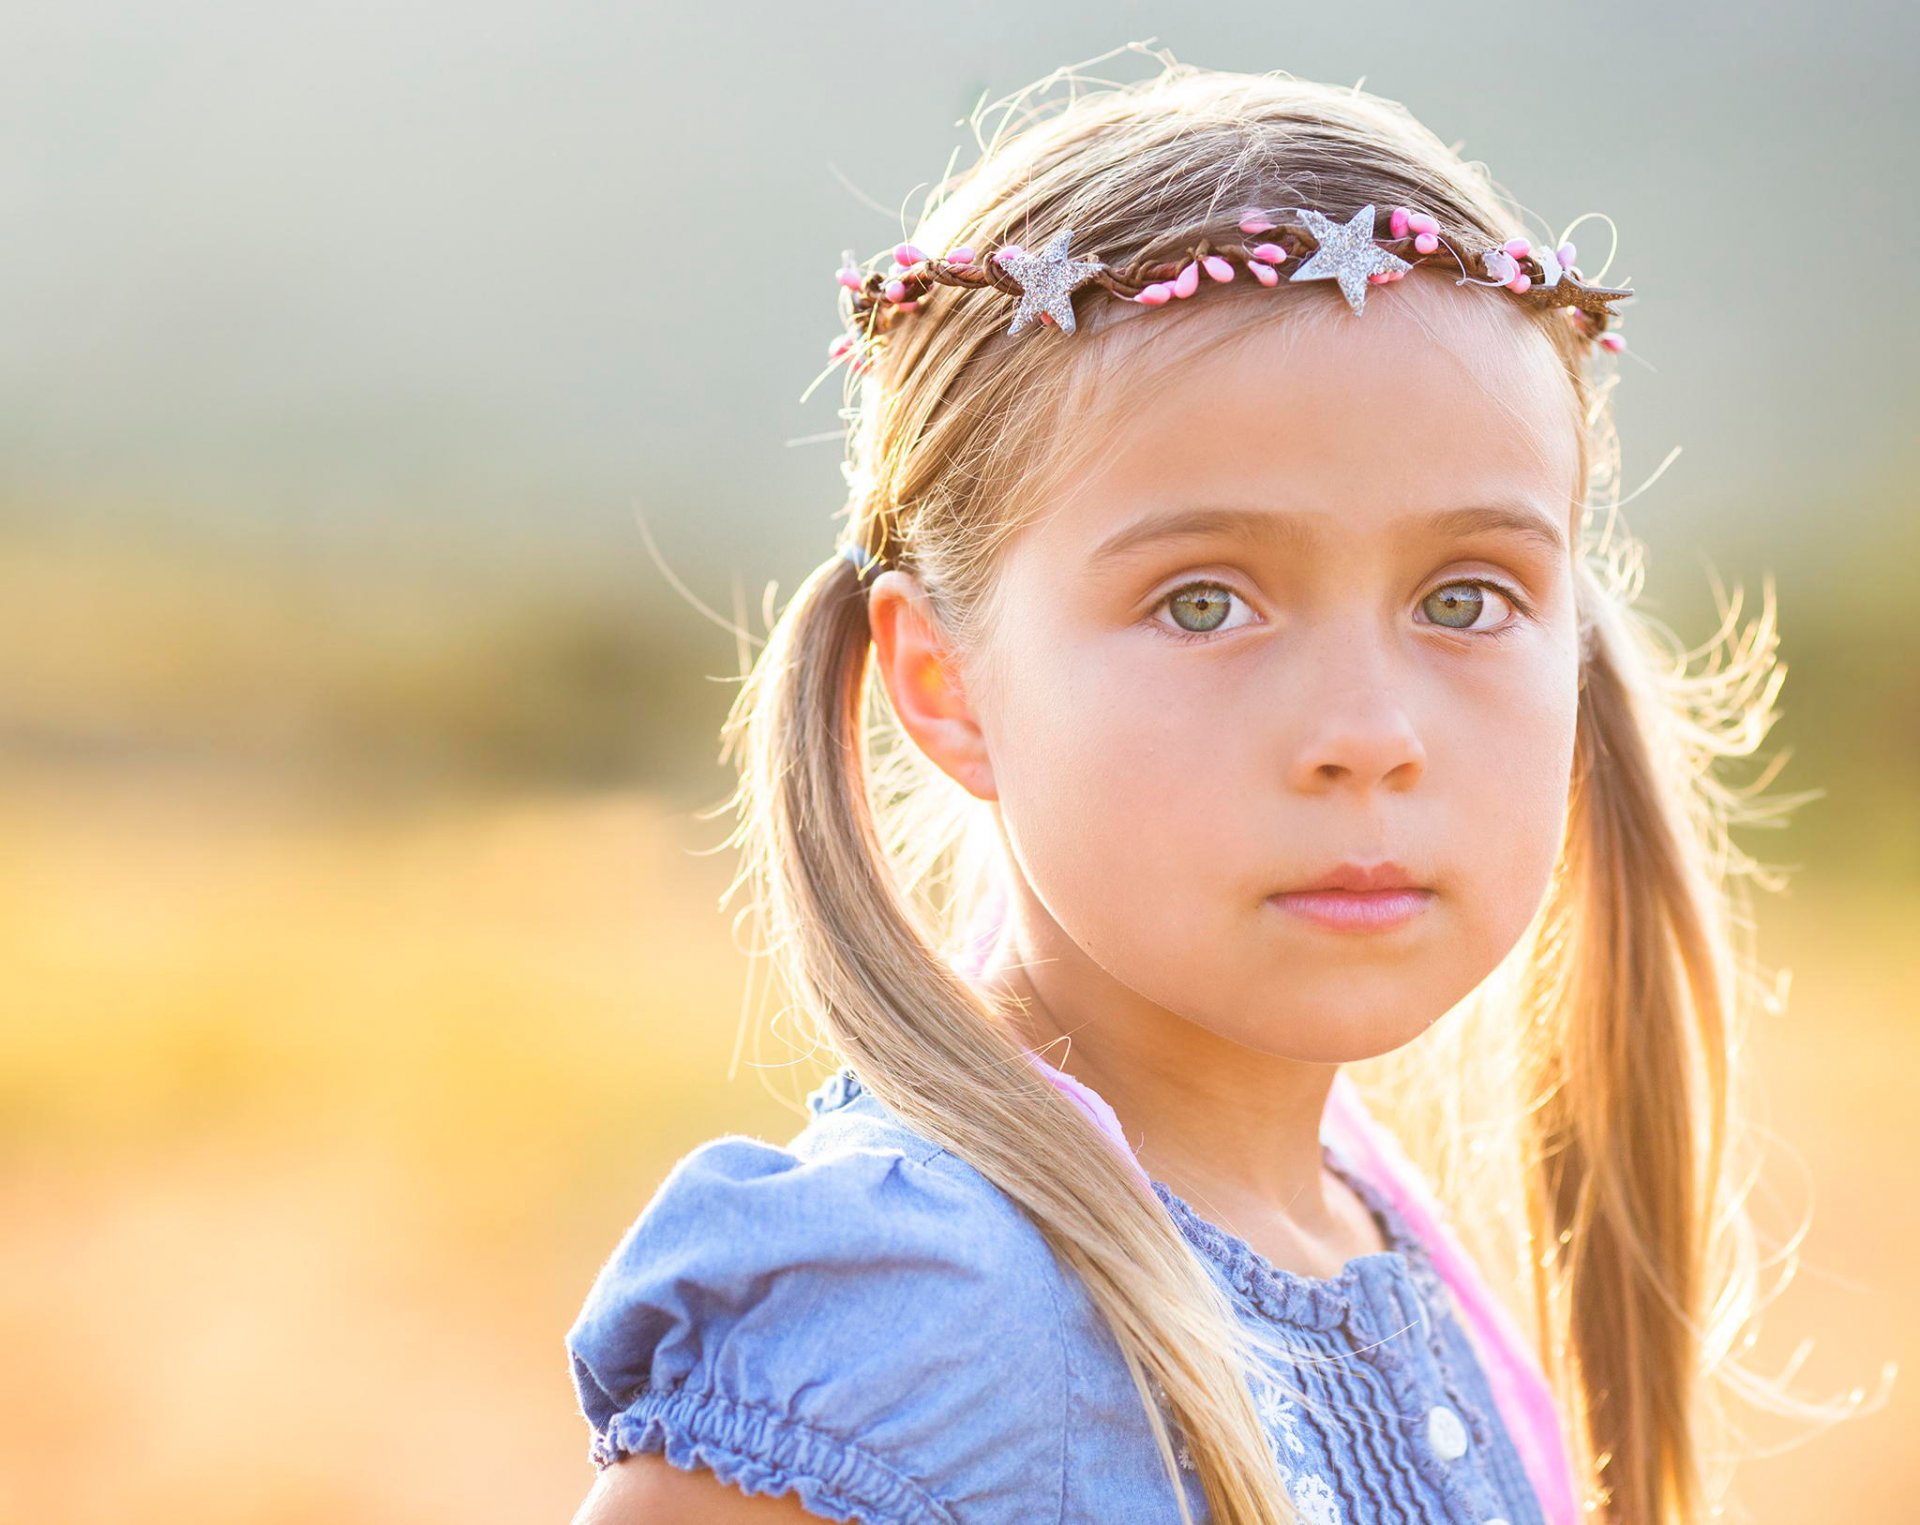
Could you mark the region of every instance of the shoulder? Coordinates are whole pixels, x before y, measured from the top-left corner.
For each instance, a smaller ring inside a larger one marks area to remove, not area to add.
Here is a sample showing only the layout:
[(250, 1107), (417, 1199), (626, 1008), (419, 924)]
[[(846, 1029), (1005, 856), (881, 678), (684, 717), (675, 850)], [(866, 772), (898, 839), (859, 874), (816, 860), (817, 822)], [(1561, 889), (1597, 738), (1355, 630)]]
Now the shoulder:
[(965, 1163), (909, 1129), (866, 1097), (864, 1106), (822, 1111), (786, 1147), (735, 1134), (705, 1142), (678, 1161), (603, 1264), (566, 1339), (576, 1393), (594, 1433), (592, 1459), (603, 1468), (634, 1452), (659, 1451), (680, 1468), (706, 1467), (750, 1493), (796, 1493), (816, 1515), (873, 1522), (997, 1518), (991, 1511), (954, 1514), (955, 1501), (999, 1497), (1018, 1504), (1004, 1518), (1045, 1519), (1061, 1497), (1067, 1369), (1061, 1307), (1061, 1268), (1044, 1238), (1012, 1201)]

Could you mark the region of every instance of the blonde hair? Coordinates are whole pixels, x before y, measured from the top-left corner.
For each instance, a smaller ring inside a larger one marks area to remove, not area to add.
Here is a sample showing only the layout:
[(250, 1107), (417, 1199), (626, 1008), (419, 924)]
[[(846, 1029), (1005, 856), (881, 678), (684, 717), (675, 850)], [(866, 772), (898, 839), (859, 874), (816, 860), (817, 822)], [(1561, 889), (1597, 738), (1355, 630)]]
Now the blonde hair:
[[(1458, 1016), (1377, 1065), (1398, 1117), (1425, 1114), (1448, 1124), (1418, 1130), (1441, 1197), (1507, 1184), (1524, 1205), (1511, 1225), (1515, 1290), (1567, 1419), (1569, 1449), (1591, 1509), (1619, 1525), (1696, 1521), (1727, 1484), (1728, 1394), (1793, 1414), (1824, 1417), (1738, 1365), (1760, 1304), (1758, 1242), (1738, 1176), (1740, 1019), (1754, 983), (1740, 940), (1742, 880), (1764, 874), (1732, 845), (1727, 827), (1768, 813), (1712, 774), (1717, 759), (1750, 755), (1771, 726), (1780, 681), (1770, 592), (1757, 624), (1736, 635), (1737, 600), (1702, 670), (1635, 609), (1640, 553), (1619, 523), (1610, 383), (1561, 311), (1537, 320), (1566, 363), (1584, 487), (1575, 595), (1583, 641), (1574, 778), (1563, 855), (1534, 925)], [(888, 1108), (973, 1166), (1019, 1204), (1088, 1289), (1126, 1359), (1187, 1521), (1168, 1422), (1178, 1428), (1218, 1525), (1273, 1525), (1295, 1519), (1247, 1384), (1247, 1361), (1275, 1345), (1245, 1328), (1170, 1219), (1085, 1118), (1026, 1063), (1012, 1024), (945, 957), (988, 891), (997, 860), (985, 811), (906, 742), (887, 704), (869, 705), (869, 623), (854, 567), (835, 555), (795, 589), (746, 678), (725, 729), (740, 770), (734, 835), (768, 952), (823, 1040)], [(924, 249), (991, 248), (1072, 226), (1077, 247), (1119, 264), (1232, 225), (1243, 207), (1306, 202), (1342, 215), (1365, 203), (1426, 209), (1459, 248), (1530, 234), (1479, 164), (1464, 162), (1396, 103), (1349, 88), (1178, 65), (1162, 52), (1158, 77), (1093, 93), (1064, 70), (1016, 94), (976, 166), (934, 187), (910, 240)], [(849, 539), (916, 575), (957, 651), (975, 647), (989, 618), (996, 552), (1091, 440), (1063, 421), (1098, 389), (1098, 346), (1007, 335), (1009, 303), (938, 287), (878, 344), (849, 411)], [(1031, 104), (1012, 134), (1013, 106), (1065, 77), (1075, 86), (1065, 103)], [(1436, 1056), (1482, 1083), (1422, 1086)], [(1295, 306), (1314, 288), (1282, 284), (1257, 299)]]

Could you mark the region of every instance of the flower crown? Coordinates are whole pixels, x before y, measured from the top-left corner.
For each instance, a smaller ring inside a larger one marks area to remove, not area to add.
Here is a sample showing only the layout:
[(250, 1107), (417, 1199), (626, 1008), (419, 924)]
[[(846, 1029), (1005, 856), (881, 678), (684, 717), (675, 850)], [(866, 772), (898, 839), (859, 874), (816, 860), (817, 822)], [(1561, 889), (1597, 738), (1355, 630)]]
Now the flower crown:
[(920, 298), (935, 284), (1002, 293), (1019, 299), (1008, 335), (1039, 325), (1075, 332), (1073, 294), (1084, 285), (1096, 284), (1116, 299), (1155, 307), (1195, 295), (1203, 272), (1213, 283), (1231, 282), (1242, 267), (1267, 288), (1279, 283), (1279, 266), (1299, 260), (1288, 280), (1334, 279), (1355, 315), (1362, 313), (1368, 286), (1395, 281), (1443, 248), (1463, 273), (1457, 283), (1501, 287), (1534, 306), (1562, 308), (1578, 331), (1612, 353), (1625, 349), (1624, 337), (1609, 329), (1614, 317), (1610, 303), (1633, 296), (1632, 289), (1591, 286), (1580, 277), (1570, 241), (1548, 250), (1522, 237), (1465, 254), (1440, 237), (1434, 217), (1402, 206), (1391, 209), (1389, 237), (1376, 236), (1376, 207), (1368, 203), (1342, 224), (1312, 208), (1290, 208), (1302, 220), (1277, 222), (1257, 210), (1244, 213), (1238, 231), (1261, 242), (1218, 244), (1204, 237), (1172, 262), (1139, 262), (1121, 267), (1068, 256), (1073, 229), (1061, 230), (1039, 254), (1008, 244), (981, 258), (964, 246), (936, 258), (905, 242), (894, 249), (894, 269), (886, 275), (858, 271), (848, 250), (837, 276), (846, 331), (830, 342), (830, 361), (848, 360), (857, 374), (870, 365), (867, 341), (896, 315), (917, 312)]

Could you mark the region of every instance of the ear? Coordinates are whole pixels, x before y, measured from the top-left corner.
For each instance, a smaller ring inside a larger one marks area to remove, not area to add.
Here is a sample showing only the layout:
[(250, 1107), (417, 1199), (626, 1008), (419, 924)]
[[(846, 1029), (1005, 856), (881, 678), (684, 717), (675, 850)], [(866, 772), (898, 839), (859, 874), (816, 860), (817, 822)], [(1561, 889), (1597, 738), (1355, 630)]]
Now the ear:
[(998, 799), (983, 731), (971, 706), (956, 661), (923, 587), (912, 574), (896, 568), (883, 571), (869, 583), (868, 613), (876, 667), (902, 725), (917, 746), (940, 769), (978, 799)]

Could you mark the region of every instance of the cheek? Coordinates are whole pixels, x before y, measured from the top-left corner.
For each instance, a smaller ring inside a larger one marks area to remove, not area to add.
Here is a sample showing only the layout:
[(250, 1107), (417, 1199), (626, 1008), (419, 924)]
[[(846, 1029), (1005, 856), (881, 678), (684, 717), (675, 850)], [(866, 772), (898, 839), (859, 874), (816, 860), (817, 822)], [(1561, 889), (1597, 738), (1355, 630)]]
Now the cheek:
[(1542, 653), (1542, 661), (1514, 674), (1479, 707), (1477, 724), (1450, 735), (1447, 770), (1459, 848), (1450, 858), (1461, 888), (1460, 911), (1474, 929), (1482, 957), (1501, 958), (1526, 928), (1546, 891), (1563, 845), (1577, 722), (1577, 669), (1571, 644)]
[(1207, 899), (1190, 881), (1206, 880), (1214, 843), (1234, 814), (1235, 791), (1206, 787), (1207, 774), (1223, 765), (1217, 739), (1191, 691), (1153, 692), (1155, 664), (1126, 659), (1126, 639), (1079, 642), (1037, 637), (1010, 666), (988, 741), (1003, 824), (1027, 879), (1058, 922), (1092, 951), (1153, 929), (1178, 930), (1185, 906), (1197, 916)]
[(1003, 810), (1038, 826), (1054, 815), (1102, 820), (1150, 799), (1177, 811), (1180, 802), (1167, 796), (1166, 785), (1188, 755), (1187, 732), (1167, 707), (1180, 697), (1152, 691), (1167, 666), (1143, 659), (1142, 643), (1152, 639), (1150, 633), (1109, 628), (1117, 617), (1062, 607), (1037, 589), (1017, 606), (1022, 612), (1017, 629), (1000, 629), (996, 639), (1006, 643), (999, 669), (1005, 680), (995, 699), (995, 726), (988, 740)]

